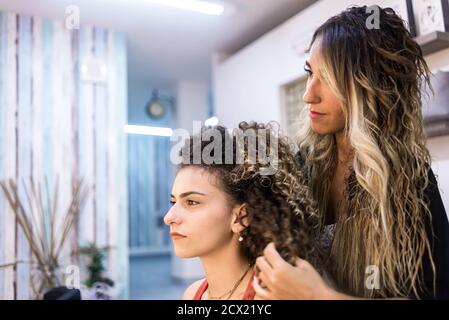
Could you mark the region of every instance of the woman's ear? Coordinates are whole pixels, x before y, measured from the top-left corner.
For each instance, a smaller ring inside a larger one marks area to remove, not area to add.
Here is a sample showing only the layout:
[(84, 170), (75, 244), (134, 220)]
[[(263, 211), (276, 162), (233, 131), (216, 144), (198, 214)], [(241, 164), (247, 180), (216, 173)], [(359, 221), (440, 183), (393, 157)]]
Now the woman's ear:
[(232, 215), (231, 228), (234, 233), (238, 234), (244, 230), (247, 226), (248, 225), (248, 221), (246, 205), (242, 204), (235, 207), (232, 211)]

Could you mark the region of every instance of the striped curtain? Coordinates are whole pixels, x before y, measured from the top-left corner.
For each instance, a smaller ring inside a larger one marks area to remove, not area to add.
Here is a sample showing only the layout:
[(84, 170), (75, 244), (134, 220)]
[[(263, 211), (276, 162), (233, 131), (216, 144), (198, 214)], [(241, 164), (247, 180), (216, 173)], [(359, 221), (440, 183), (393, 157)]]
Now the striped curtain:
[[(30, 180), (41, 181), (46, 177), (51, 185), (58, 183), (61, 206), (70, 199), (74, 182), (82, 177), (90, 192), (88, 199), (71, 239), (64, 251), (67, 264), (79, 264), (80, 260), (70, 256), (70, 251), (93, 241), (99, 246), (110, 246), (107, 262), (107, 275), (115, 281), (119, 298), (127, 296), (128, 269), (127, 220), (127, 142), (123, 129), (127, 116), (127, 90), (126, 45), (123, 34), (93, 27), (82, 27), (78, 30), (65, 29), (64, 22), (0, 12), (0, 179)], [(30, 297), (30, 249), (2, 193), (0, 193), (0, 265), (20, 261), (15, 268), (0, 268), (0, 299), (26, 299)], [(86, 82), (80, 78), (80, 65), (85, 57), (93, 57), (104, 62), (108, 70), (107, 79), (104, 83)]]

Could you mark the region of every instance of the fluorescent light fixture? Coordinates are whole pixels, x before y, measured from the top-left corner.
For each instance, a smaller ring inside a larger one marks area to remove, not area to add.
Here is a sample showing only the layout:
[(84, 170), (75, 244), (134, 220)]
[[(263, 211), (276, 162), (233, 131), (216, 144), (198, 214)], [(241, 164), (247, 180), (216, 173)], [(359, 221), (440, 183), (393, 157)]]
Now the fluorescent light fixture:
[(124, 128), (124, 132), (128, 134), (148, 135), (151, 136), (164, 136), (168, 137), (172, 136), (173, 132), (172, 128), (158, 127), (147, 126), (135, 125), (125, 125)]
[(218, 125), (219, 121), (217, 117), (212, 117), (208, 119), (204, 122), (205, 126), (214, 126)]
[(181, 9), (193, 11), (205, 14), (214, 15), (222, 15), (225, 9), (223, 5), (217, 3), (205, 1), (197, 0), (148, 0), (151, 2), (157, 4), (176, 8)]

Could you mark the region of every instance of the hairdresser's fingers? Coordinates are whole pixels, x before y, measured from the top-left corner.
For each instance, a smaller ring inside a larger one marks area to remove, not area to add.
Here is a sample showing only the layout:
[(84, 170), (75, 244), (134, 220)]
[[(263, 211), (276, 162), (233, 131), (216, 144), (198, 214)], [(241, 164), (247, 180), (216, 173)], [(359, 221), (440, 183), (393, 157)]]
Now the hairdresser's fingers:
[(310, 267), (311, 267), (310, 263), (306, 260), (302, 259), (298, 257), (296, 257), (295, 264), (300, 270), (306, 270)]
[(264, 256), (269, 264), (273, 268), (279, 268), (284, 267), (287, 262), (281, 257), (278, 251), (277, 251), (273, 242), (272, 242), (268, 244), (264, 250)]
[(254, 275), (253, 282), (253, 287), (256, 293), (256, 295), (259, 299), (264, 300), (271, 300), (271, 296), (269, 291), (261, 287), (263, 286), (260, 285), (259, 278), (255, 276)]
[(263, 256), (256, 258), (256, 266), (260, 271), (266, 273), (264, 274), (270, 275), (273, 271), (273, 269), (264, 256)]
[(272, 283), (268, 277), (264, 272), (259, 272), (258, 276), (259, 282), (262, 288), (270, 290), (272, 285)]

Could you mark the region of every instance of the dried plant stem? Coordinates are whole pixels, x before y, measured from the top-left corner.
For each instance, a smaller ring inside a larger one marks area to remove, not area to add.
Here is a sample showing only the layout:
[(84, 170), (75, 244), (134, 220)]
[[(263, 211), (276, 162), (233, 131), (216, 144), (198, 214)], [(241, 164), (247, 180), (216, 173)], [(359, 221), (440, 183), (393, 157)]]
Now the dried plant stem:
[[(58, 182), (56, 182), (51, 196), (49, 184), (47, 179), (45, 179), (45, 195), (43, 195), (41, 184), (36, 182), (31, 178), (29, 188), (23, 179), (22, 182), (22, 188), (19, 188), (14, 180), (11, 179), (7, 182), (0, 181), (0, 185), (16, 219), (29, 245), (32, 256), (35, 260), (32, 264), (36, 264), (35, 268), (38, 272), (31, 271), (31, 288), (37, 297), (42, 297), (45, 290), (49, 290), (62, 282), (57, 272), (63, 247), (70, 235), (71, 230), (76, 222), (88, 195), (88, 191), (83, 187), (82, 180), (76, 183), (74, 186), (71, 198), (66, 210), (61, 212), (59, 210), (63, 204), (60, 204)], [(13, 266), (18, 262), (6, 265), (7, 266)]]

